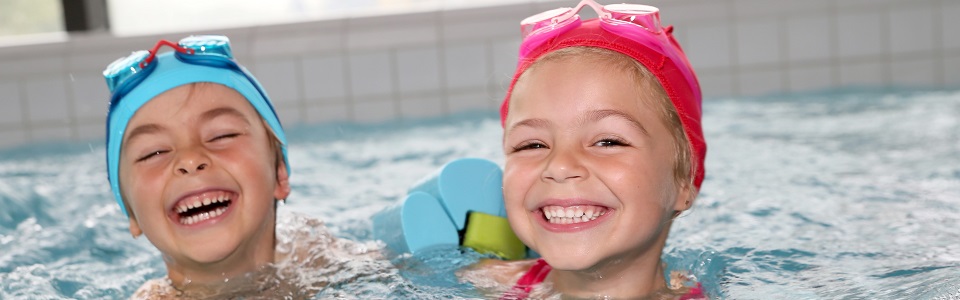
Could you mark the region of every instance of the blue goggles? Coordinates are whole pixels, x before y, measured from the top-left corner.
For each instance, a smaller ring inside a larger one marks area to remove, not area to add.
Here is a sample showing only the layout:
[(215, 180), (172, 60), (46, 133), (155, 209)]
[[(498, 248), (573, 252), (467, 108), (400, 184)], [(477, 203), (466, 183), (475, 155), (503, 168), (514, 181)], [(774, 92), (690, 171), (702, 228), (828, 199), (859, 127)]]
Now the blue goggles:
[[(226, 36), (209, 35), (188, 37), (176, 43), (161, 39), (150, 51), (143, 50), (134, 52), (129, 56), (121, 58), (108, 65), (103, 74), (111, 94), (106, 127), (106, 133), (108, 177), (115, 197), (122, 211), (126, 212), (119, 186), (118, 174), (120, 149), (127, 124), (139, 108), (156, 96), (168, 90), (182, 85), (199, 82), (208, 82), (222, 84), (235, 90), (245, 97), (265, 121), (282, 145), (283, 158), (289, 174), (289, 166), (285, 135), (279, 120), (267, 94), (257, 80), (233, 58), (229, 40)], [(168, 46), (176, 50), (169, 53), (157, 54), (162, 46)]]

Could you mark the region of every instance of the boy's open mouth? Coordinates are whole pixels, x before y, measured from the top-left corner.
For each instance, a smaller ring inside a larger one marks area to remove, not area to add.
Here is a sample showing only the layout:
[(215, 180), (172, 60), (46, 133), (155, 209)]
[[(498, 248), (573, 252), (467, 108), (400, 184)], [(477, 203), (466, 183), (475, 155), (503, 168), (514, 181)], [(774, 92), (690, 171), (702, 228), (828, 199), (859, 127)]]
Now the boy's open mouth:
[(184, 225), (190, 225), (219, 216), (225, 212), (231, 204), (233, 195), (232, 193), (221, 191), (209, 192), (180, 201), (174, 208), (177, 217), (179, 222)]
[(608, 209), (606, 207), (590, 205), (577, 205), (568, 207), (556, 206), (546, 206), (541, 209), (546, 220), (552, 224), (573, 224), (591, 221), (596, 219), (606, 213)]

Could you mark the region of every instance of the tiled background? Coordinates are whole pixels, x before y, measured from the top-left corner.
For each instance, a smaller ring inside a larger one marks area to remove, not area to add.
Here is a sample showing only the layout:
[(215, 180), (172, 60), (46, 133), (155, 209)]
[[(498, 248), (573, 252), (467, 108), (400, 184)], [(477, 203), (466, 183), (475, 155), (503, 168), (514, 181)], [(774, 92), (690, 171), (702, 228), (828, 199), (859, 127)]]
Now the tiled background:
[[(495, 110), (508, 84), (516, 61), (520, 19), (538, 12), (575, 2), (532, 1), (501, 6), (375, 16), (198, 32), (225, 34), (232, 39), (237, 57), (264, 83), (285, 125), (338, 121), (367, 122), (422, 118), (472, 110)], [(942, 88), (960, 88), (960, 0), (651, 0), (645, 2), (661, 8), (664, 23), (676, 25), (675, 32), (700, 77), (705, 99), (827, 89), (851, 86)], [(102, 137), (108, 94), (99, 72), (110, 62), (134, 50), (151, 47), (159, 38), (177, 40), (189, 33), (118, 38), (105, 35), (71, 36), (67, 42), (0, 48), (0, 147), (55, 140), (94, 140)]]

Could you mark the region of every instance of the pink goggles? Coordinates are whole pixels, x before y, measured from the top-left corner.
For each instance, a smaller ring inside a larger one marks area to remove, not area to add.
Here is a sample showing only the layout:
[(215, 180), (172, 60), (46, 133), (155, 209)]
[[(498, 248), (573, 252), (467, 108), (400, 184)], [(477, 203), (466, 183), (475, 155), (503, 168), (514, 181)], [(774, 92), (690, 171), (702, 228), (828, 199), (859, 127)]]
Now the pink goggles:
[[(519, 54), (521, 60), (529, 56), (531, 52), (551, 39), (580, 26), (582, 22), (578, 13), (585, 6), (589, 6), (597, 13), (601, 28), (618, 36), (628, 38), (640, 44), (666, 56), (672, 60), (681, 64), (680, 69), (688, 83), (696, 85), (697, 81), (690, 65), (685, 56), (673, 44), (669, 35), (670, 29), (665, 30), (661, 25), (658, 7), (636, 4), (621, 4), (601, 5), (593, 0), (582, 0), (575, 8), (559, 8), (543, 12), (529, 17), (521, 21), (521, 32), (523, 40)], [(693, 89), (696, 99), (701, 98), (699, 87)]]

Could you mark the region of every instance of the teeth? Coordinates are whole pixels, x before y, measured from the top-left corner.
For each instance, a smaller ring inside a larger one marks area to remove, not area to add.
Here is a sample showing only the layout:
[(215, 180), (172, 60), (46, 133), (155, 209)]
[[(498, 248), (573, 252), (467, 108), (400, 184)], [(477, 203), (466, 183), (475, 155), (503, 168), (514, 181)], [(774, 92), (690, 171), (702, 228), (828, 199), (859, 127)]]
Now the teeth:
[[(223, 202), (231, 200), (227, 193), (223, 192), (220, 192), (215, 195), (208, 195), (202, 199), (197, 197), (184, 201), (174, 208), (177, 213), (185, 213), (192, 209)], [(221, 215), (226, 209), (221, 207), (213, 211), (182, 218), (179, 220), (183, 224), (189, 225)]]
[(185, 225), (190, 225), (222, 215), (227, 209), (222, 207), (211, 212), (207, 212), (200, 214), (188, 217), (181, 218), (180, 222)]
[(592, 221), (605, 214), (607, 209), (603, 207), (597, 206), (577, 205), (579, 206), (566, 207), (566, 208), (558, 206), (547, 206), (542, 209), (544, 216), (550, 223), (557, 224), (572, 224)]

